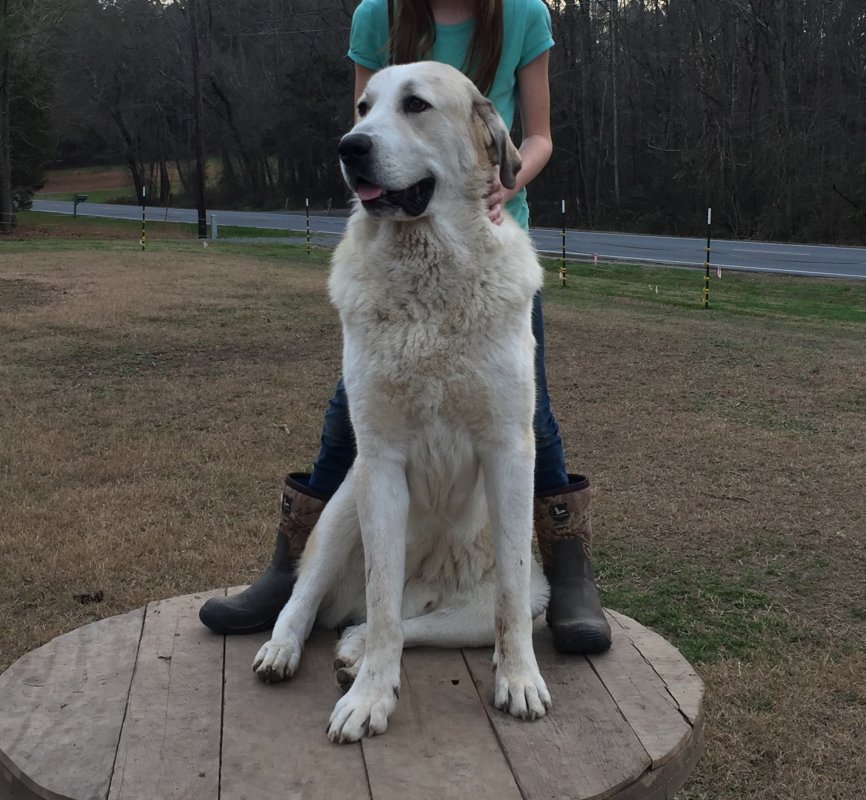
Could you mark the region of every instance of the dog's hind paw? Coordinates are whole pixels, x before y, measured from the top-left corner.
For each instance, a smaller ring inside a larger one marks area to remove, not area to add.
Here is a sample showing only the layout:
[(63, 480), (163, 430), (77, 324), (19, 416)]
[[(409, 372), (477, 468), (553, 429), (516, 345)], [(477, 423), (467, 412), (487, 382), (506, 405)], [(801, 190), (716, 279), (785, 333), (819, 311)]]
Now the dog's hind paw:
[(364, 656), (366, 640), (366, 624), (346, 628), (336, 646), (334, 668), (337, 681), (342, 687), (347, 688), (352, 684), (357, 676)]
[(297, 669), (301, 654), (301, 647), (298, 641), (293, 638), (282, 640), (271, 640), (261, 647), (253, 662), (253, 669), (261, 680), (267, 683), (279, 682), (290, 678)]
[(532, 720), (545, 716), (551, 705), (551, 698), (543, 679), (537, 670), (527, 670), (505, 676), (503, 669), (497, 669), (495, 680), (495, 695), (494, 700), (496, 708), (518, 718)]

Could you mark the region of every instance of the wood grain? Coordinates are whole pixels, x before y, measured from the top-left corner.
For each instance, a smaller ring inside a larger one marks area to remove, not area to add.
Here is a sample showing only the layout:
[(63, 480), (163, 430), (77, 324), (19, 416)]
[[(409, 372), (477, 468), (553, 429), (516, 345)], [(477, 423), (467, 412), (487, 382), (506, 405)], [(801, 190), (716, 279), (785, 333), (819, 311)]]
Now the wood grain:
[(692, 727), (682, 714), (664, 682), (636, 648), (630, 638), (618, 634), (613, 626), (614, 639), (612, 649), (606, 653), (587, 657), (589, 662), (650, 757), (652, 769), (656, 769), (674, 757), (685, 745), (692, 734)]
[(226, 637), (226, 673), (223, 732), (221, 800), (242, 800), (278, 797), (282, 800), (332, 800), (337, 797), (370, 798), (360, 744), (336, 745), (329, 742), (325, 732), (330, 714), (340, 694), (333, 673), (333, 634), (315, 631), (307, 643), (298, 672), (287, 682), (269, 685), (262, 683), (251, 670), (253, 659), (261, 644), (268, 640), (269, 634)]
[(673, 800), (676, 794), (685, 784), (703, 752), (704, 741), (703, 734), (703, 718), (699, 716), (689, 738), (675, 757), (657, 769), (653, 769), (644, 774), (639, 780), (617, 793), (611, 800)]
[(109, 793), (110, 800), (132, 800), (149, 796), (163, 800), (213, 800), (219, 794), (220, 726), (222, 695), (224, 637), (213, 634), (198, 620), (198, 608), (214, 591), (155, 602), (148, 605), (127, 709)]
[(555, 703), (550, 715), (536, 722), (520, 722), (492, 708), (491, 649), (405, 651), (401, 697), (386, 734), (354, 745), (331, 745), (324, 730), (339, 693), (332, 671), (334, 633), (313, 632), (296, 675), (287, 683), (265, 686), (251, 671), (252, 658), (270, 634), (224, 637), (213, 635), (198, 622), (197, 612), (207, 593), (156, 602), (143, 609), (80, 628), (23, 657), (0, 677), (0, 800), (245, 799), (329, 800), (344, 796), (382, 800), (410, 798), (521, 800), (669, 800), (687, 779), (703, 747), (703, 683), (673, 645), (628, 618), (610, 611), (615, 644), (608, 654), (588, 657), (558, 655), (544, 624), (535, 629), (536, 654)]
[(704, 683), (691, 665), (673, 645), (658, 634), (622, 614), (610, 611), (609, 616), (633, 643), (636, 648), (664, 682), (682, 712), (693, 726), (701, 713), (704, 693)]
[(460, 651), (425, 648), (404, 651), (400, 699), (385, 735), (364, 740), (363, 747), (369, 782), (375, 800), (405, 800), (409, 798), (435, 798), (439, 800), (460, 800), (490, 797), (499, 800), (520, 800), (521, 795), (479, 698), (470, 674)]
[(86, 800), (106, 797), (131, 683), (144, 612), (140, 609), (124, 615), (113, 617), (78, 628), (25, 655), (0, 676), (0, 758), (5, 766), (25, 787), (41, 797)]
[(463, 651), (474, 681), (521, 789), (526, 799), (569, 798), (576, 800), (601, 800), (639, 779), (650, 766), (651, 759), (584, 657), (560, 655), (554, 650), (549, 632), (546, 628), (536, 632), (535, 639), (536, 657), (552, 697), (553, 708), (546, 717), (534, 722), (519, 721), (492, 707), (493, 683), (489, 649)]

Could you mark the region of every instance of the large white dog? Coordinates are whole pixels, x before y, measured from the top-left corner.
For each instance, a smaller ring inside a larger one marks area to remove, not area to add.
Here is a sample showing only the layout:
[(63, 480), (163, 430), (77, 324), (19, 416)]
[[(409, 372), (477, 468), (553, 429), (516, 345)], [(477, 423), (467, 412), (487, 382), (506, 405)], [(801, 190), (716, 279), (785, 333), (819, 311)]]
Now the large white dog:
[(256, 655), (253, 668), (264, 681), (282, 680), (293, 675), (315, 620), (328, 627), (348, 626), (337, 646), (338, 680), (352, 685), (331, 714), (328, 737), (344, 743), (384, 731), (398, 698), (402, 647), (425, 645), (456, 647), (495, 644), (495, 706), (523, 719), (544, 716), (551, 703), (532, 648), (532, 620), (546, 606), (548, 586), (531, 553), (534, 452), (534, 341), (531, 329), (531, 304), (543, 276), (528, 236), (509, 216), (499, 227), (488, 221), (485, 197), (493, 165), (498, 165), (503, 185), (512, 186), (521, 160), (492, 104), (455, 68), (426, 62), (385, 69), (373, 76), (358, 104), (359, 123), (339, 143), (343, 174), (358, 199), (345, 236), (333, 256), (330, 296), (340, 313), (344, 339), (343, 370), (357, 445), (354, 467), (326, 507), (305, 548), (293, 594), (277, 620), (271, 639)]

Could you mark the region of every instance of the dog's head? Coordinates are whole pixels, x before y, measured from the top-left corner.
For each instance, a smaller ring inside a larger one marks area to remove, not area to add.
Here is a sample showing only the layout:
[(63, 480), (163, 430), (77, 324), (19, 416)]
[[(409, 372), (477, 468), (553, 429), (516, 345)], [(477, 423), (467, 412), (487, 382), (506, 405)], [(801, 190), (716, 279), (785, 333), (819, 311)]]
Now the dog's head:
[(501, 183), (508, 188), (515, 186), (515, 176), (520, 167), (520, 157), (503, 122), (490, 101), (479, 92), (472, 82), (452, 67), (434, 62), (419, 62), (386, 68), (372, 77), (358, 103), (358, 123), (340, 142), (339, 151), (344, 178), (366, 211), (372, 215), (411, 218), (420, 216), (439, 203), (458, 199), (481, 200), (492, 165), (498, 165)]

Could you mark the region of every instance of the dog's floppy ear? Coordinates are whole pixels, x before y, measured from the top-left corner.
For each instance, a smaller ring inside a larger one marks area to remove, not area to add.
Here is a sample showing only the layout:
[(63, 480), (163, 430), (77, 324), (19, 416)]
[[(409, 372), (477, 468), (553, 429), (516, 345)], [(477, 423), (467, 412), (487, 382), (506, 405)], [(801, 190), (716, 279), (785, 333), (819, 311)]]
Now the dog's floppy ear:
[(509, 189), (515, 188), (516, 176), (521, 167), (521, 157), (513, 143), (503, 121), (491, 101), (479, 93), (473, 102), (473, 111), (478, 117), (486, 129), (485, 145), (490, 162), (499, 166), (500, 180), (503, 186)]

